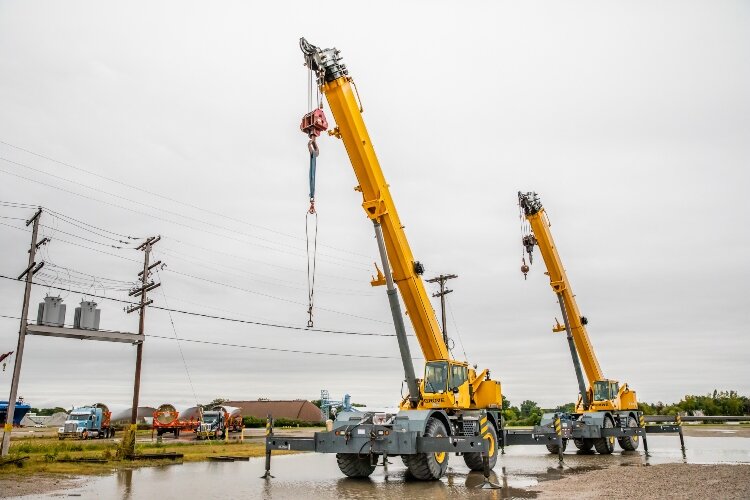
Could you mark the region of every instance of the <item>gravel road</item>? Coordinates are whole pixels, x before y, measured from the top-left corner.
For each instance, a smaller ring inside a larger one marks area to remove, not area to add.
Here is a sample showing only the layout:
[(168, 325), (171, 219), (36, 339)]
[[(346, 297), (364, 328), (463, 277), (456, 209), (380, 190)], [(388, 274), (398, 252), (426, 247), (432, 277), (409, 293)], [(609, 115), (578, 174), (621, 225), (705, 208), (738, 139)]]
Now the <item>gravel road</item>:
[(589, 499), (604, 497), (618, 498), (661, 499), (665, 498), (676, 499), (718, 498), (725, 499), (750, 499), (750, 465), (745, 464), (729, 465), (661, 464), (650, 466), (613, 467), (581, 473), (558, 480), (543, 482), (529, 489), (539, 493), (539, 499), (566, 498)]

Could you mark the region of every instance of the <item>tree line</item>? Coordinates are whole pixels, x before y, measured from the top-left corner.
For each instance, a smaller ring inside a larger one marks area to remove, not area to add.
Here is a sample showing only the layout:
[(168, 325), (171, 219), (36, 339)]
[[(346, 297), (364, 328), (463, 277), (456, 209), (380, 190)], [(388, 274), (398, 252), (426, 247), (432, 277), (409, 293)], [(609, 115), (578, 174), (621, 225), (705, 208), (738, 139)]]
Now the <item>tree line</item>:
[[(735, 416), (750, 415), (750, 398), (746, 396), (741, 396), (735, 391), (723, 391), (715, 390), (711, 393), (706, 395), (686, 395), (677, 403), (666, 404), (660, 401), (656, 403), (639, 402), (639, 410), (646, 415), (675, 415), (679, 414), (713, 416)], [(518, 406), (512, 406), (509, 400), (503, 395), (503, 414), (507, 426), (531, 426), (540, 424), (542, 414), (549, 412), (574, 412), (576, 403), (569, 403), (550, 409), (541, 409), (535, 401), (525, 400)]]

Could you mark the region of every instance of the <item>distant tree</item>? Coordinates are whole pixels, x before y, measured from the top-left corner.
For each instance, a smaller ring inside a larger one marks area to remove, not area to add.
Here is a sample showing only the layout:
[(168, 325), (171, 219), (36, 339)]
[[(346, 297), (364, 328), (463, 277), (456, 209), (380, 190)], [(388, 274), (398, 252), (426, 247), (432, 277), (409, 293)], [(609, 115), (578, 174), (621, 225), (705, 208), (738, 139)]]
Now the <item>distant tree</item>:
[(534, 413), (541, 413), (541, 409), (539, 407), (536, 402), (530, 400), (526, 400), (521, 403), (520, 412), (521, 417), (528, 417)]
[(200, 405), (203, 410), (209, 410), (216, 406), (222, 405), (226, 403), (228, 400), (223, 398), (216, 398), (209, 403)]
[(34, 413), (39, 416), (50, 416), (56, 413), (61, 412), (67, 412), (67, 410), (63, 408), (59, 407), (52, 408), (44, 408), (40, 409), (36, 408), (31, 408), (29, 412)]
[(505, 396), (506, 395), (502, 395), (502, 409), (503, 411), (507, 410), (511, 407), (511, 403), (510, 402)]
[(564, 413), (571, 413), (575, 411), (576, 403), (571, 402), (557, 407), (553, 410), (553, 412)]

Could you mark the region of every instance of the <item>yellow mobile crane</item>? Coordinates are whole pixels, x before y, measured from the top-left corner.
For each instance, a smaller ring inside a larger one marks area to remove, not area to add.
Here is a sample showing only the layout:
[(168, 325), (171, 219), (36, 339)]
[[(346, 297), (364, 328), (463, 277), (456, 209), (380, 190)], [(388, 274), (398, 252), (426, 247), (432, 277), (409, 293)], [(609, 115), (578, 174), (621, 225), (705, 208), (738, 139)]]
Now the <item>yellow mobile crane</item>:
[[(400, 403), (400, 410), (397, 414), (339, 413), (330, 432), (316, 433), (315, 438), (271, 437), (267, 440), (268, 458), (272, 449), (296, 449), (336, 453), (339, 469), (349, 477), (367, 477), (374, 471), (379, 455), (386, 465), (388, 455), (400, 454), (412, 476), (424, 480), (439, 479), (446, 471), (450, 452), (462, 454), (466, 465), (473, 470), (486, 470), (494, 466), (498, 455), (499, 436), (503, 436), (500, 412), (502, 407), (501, 386), (486, 369), (478, 373), (465, 362), (453, 359), (442, 334), (422, 280), (423, 266), (413, 255), (363, 119), (356, 89), (337, 49), (320, 49), (302, 38), (300, 42), (306, 65), (312, 73), (320, 92), (325, 96), (336, 123), (329, 134), (342, 140), (359, 183), (354, 189), (362, 194), (365, 214), (373, 223), (382, 269), (371, 282), (372, 286), (385, 285), (404, 369), (408, 393)], [(415, 375), (397, 289), (401, 296), (426, 363), (422, 380)], [(320, 108), (303, 117), (302, 129), (311, 135), (311, 164), (317, 151), (314, 139), (327, 125)]]
[[(537, 245), (545, 264), (551, 285), (560, 305), (563, 323), (556, 322), (552, 332), (566, 332), (569, 346), (579, 387), (579, 394), (574, 413), (558, 415), (567, 431), (566, 437), (573, 440), (576, 447), (580, 450), (588, 451), (594, 448), (601, 454), (609, 454), (613, 452), (616, 438), (623, 450), (636, 450), (639, 444), (639, 436), (644, 435), (642, 414), (638, 409), (636, 394), (627, 384), (620, 385), (618, 381), (605, 378), (586, 330), (587, 318), (581, 314), (550, 230), (550, 225), (539, 197), (533, 192), (517, 193), (520, 209), (531, 230), (522, 235), (522, 244), (531, 264), (533, 260), (533, 249)], [(568, 439), (563, 439), (561, 451), (559, 443), (550, 443), (546, 446), (551, 453), (563, 452)], [(549, 426), (555, 418), (554, 414), (544, 414), (541, 426)], [(529, 270), (524, 257), (521, 269), (525, 277)]]

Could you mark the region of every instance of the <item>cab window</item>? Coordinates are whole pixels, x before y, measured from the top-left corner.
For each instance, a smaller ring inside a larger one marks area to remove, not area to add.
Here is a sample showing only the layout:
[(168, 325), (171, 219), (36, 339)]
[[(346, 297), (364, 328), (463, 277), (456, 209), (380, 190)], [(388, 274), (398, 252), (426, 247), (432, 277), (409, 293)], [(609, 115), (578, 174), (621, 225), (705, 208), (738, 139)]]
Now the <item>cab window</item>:
[(611, 399), (609, 392), (610, 387), (608, 381), (595, 381), (594, 384), (594, 401), (603, 401)]
[(424, 389), (425, 393), (443, 393), (447, 390), (448, 374), (448, 366), (447, 362), (431, 362), (426, 364), (425, 370)]
[(617, 382), (611, 382), (610, 385), (610, 399), (612, 399), (616, 398), (619, 391), (619, 383)]
[(457, 388), (464, 384), (468, 380), (467, 371), (467, 367), (460, 365), (451, 365), (451, 376), (450, 385), (451, 389), (453, 388)]

